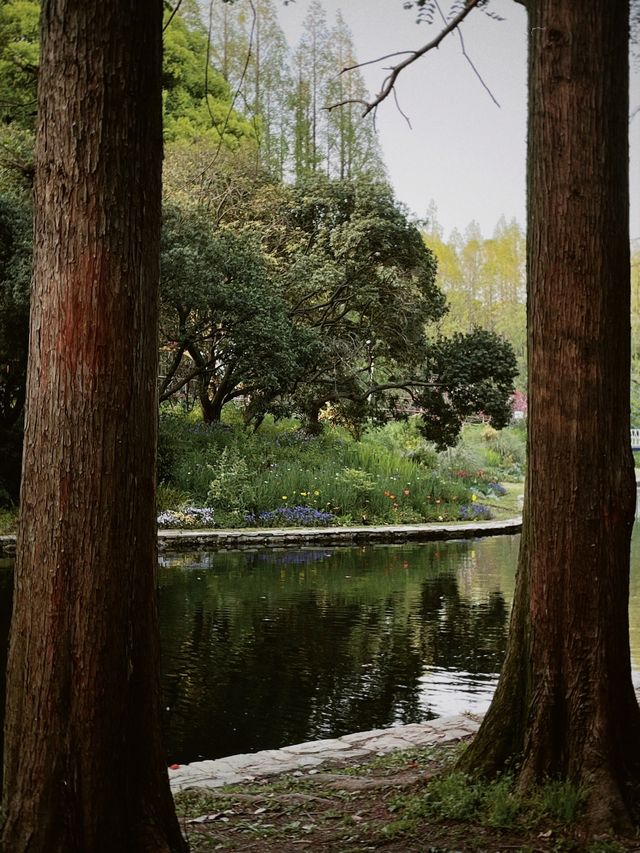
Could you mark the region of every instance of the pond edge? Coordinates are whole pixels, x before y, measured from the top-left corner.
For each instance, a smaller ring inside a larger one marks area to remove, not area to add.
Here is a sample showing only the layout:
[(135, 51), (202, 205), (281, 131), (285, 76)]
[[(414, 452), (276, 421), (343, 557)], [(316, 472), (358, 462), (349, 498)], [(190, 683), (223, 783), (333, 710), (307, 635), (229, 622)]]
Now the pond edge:
[[(213, 529), (190, 530), (178, 529), (164, 529), (158, 531), (158, 548), (160, 552), (205, 551), (222, 551), (270, 548), (363, 544), (395, 544), (475, 538), (489, 536), (518, 534), (522, 529), (522, 517), (473, 523), (366, 526), (313, 528)], [(14, 557), (16, 550), (16, 535), (0, 535), (0, 557)]]

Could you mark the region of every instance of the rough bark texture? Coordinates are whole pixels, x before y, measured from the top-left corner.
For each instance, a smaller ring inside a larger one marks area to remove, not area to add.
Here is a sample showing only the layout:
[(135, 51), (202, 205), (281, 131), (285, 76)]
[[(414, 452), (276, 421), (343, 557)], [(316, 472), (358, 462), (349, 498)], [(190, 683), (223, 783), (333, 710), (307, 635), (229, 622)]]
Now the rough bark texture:
[(631, 682), (628, 622), (629, 544), (633, 522), (635, 486), (629, 438), (629, 320), (627, 3), (622, 0), (530, 0), (528, 236), (529, 454), (524, 526), (508, 653), (494, 701), (464, 764), (489, 773), (519, 758), (521, 786), (551, 774), (590, 785), (589, 814), (595, 826), (624, 823), (629, 803), (629, 784), (640, 780), (640, 714)]
[(100, 853), (184, 850), (170, 794), (160, 735), (156, 585), (155, 483), (157, 322), (161, 178), (161, 0), (44, 0), (43, 11), (35, 201), (35, 258), (21, 515), (9, 662), (5, 737), (3, 849), (9, 853)]

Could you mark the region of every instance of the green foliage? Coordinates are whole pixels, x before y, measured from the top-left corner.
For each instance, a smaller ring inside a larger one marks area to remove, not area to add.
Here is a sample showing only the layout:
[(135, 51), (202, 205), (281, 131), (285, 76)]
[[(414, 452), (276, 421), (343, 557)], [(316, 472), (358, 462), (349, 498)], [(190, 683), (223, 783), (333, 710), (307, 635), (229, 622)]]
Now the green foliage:
[(181, 203), (166, 205), (162, 263), (163, 333), (163, 399), (181, 390), (190, 377), (201, 382), (198, 391), (206, 420), (219, 419), (222, 407), (241, 393), (247, 402), (246, 419), (259, 422), (265, 413), (303, 415), (310, 429), (319, 429), (321, 412), (359, 437), (366, 422), (382, 422), (404, 414), (408, 405), (425, 408), (425, 434), (442, 446), (455, 443), (463, 418), (482, 409), (498, 426), (505, 422), (515, 365), (508, 343), (483, 329), (430, 342), (424, 329), (443, 318), (447, 310), (444, 297), (436, 284), (436, 265), (420, 234), (385, 183), (368, 180), (337, 181), (317, 176), (294, 187), (277, 186), (261, 175), (226, 165), (208, 187), (199, 186), (195, 206), (179, 184), (197, 176), (196, 166), (185, 171), (185, 152), (180, 152), (180, 161), (172, 160), (171, 195)]
[(498, 430), (507, 425), (511, 417), (510, 399), (517, 370), (515, 355), (508, 341), (487, 330), (475, 328), (471, 333), (455, 332), (450, 339), (440, 338), (430, 348), (428, 360), (430, 374), (433, 378), (433, 386), (422, 391), (415, 399), (425, 412), (422, 418), (422, 429), (424, 436), (435, 442), (440, 449), (455, 443), (464, 419), (481, 412), (488, 417), (491, 424)]
[(441, 324), (441, 332), (448, 336), (456, 332), (467, 333), (474, 325), (495, 332), (509, 341), (515, 354), (518, 368), (517, 387), (524, 390), (526, 386), (525, 238), (521, 228), (515, 220), (508, 223), (503, 218), (499, 221), (491, 238), (484, 238), (475, 222), (470, 224), (462, 236), (457, 230), (445, 241), (437, 219), (437, 211), (432, 207), (424, 236), (425, 242), (434, 252), (438, 260), (440, 286), (446, 295), (451, 310)]
[(587, 853), (624, 853), (628, 848), (615, 840), (605, 839), (597, 839), (599, 840), (592, 841), (587, 848)]
[(168, 207), (165, 211), (161, 253), (162, 346), (167, 354), (160, 398), (165, 400), (182, 388), (185, 373), (196, 381), (206, 420), (219, 420), (223, 405), (241, 394), (267, 397), (295, 383), (317, 349), (312, 332), (292, 322), (285, 302), (277, 293), (259, 245), (251, 233), (227, 228), (213, 228), (208, 220), (197, 212)]
[[(16, 508), (11, 507), (8, 503), (9, 499), (5, 491), (4, 496), (4, 501), (1, 492), (0, 495), (0, 535), (4, 535), (16, 533), (18, 520), (18, 512)], [(6, 499), (7, 503), (4, 502)]]
[(394, 523), (458, 519), (460, 506), (470, 500), (470, 491), (463, 482), (449, 480), (369, 440), (354, 442), (344, 431), (333, 429), (313, 437), (296, 428), (295, 422), (274, 423), (268, 419), (258, 433), (250, 433), (240, 428), (199, 424), (192, 415), (163, 411), (160, 422), (161, 475), (165, 483), (186, 492), (193, 503), (201, 505), (206, 501), (215, 508), (217, 521), (227, 514), (226, 524), (244, 524), (243, 513), (271, 512), (281, 507), (305, 506), (331, 514), (348, 522)]
[(156, 504), (158, 513), (167, 510), (180, 510), (189, 500), (189, 494), (181, 489), (163, 483), (159, 483), (157, 489), (157, 495)]
[(586, 800), (586, 790), (566, 780), (549, 780), (535, 791), (531, 796), (532, 807), (540, 820), (550, 818), (563, 824), (571, 824), (576, 820)]
[(33, 130), (35, 125), (37, 72), (39, 60), (39, 29), (40, 3), (35, 0), (5, 0), (0, 9), (0, 124), (14, 123), (24, 129)]
[[(232, 107), (232, 97), (228, 85), (220, 73), (210, 65), (207, 69), (207, 32), (202, 23), (197, 5), (193, 0), (181, 3), (180, 12), (173, 17), (164, 34), (163, 68), (164, 138), (169, 142), (179, 139), (191, 141), (205, 137), (216, 143), (222, 139), (227, 147), (236, 148), (241, 142), (255, 140), (255, 134), (251, 124)], [(168, 9), (165, 13), (166, 20), (172, 13)]]
[(31, 268), (31, 215), (27, 206), (9, 197), (0, 197), (0, 450), (3, 460), (0, 476), (0, 492), (10, 496), (12, 500), (17, 501), (19, 486), (22, 446), (22, 415), (25, 393), (28, 345), (29, 295)]
[(362, 499), (367, 497), (375, 488), (375, 481), (369, 472), (361, 469), (346, 467), (336, 475), (336, 484), (352, 490)]
[(527, 829), (551, 822), (566, 825), (576, 823), (586, 800), (586, 792), (568, 782), (551, 780), (525, 793), (518, 792), (511, 776), (503, 775), (491, 780), (478, 779), (459, 771), (453, 770), (436, 777), (429, 782), (426, 790), (418, 795), (401, 795), (392, 802), (392, 809), (397, 817), (388, 827), (388, 833), (394, 835), (414, 828), (417, 823), (427, 820), (462, 821), (506, 830), (516, 828)]
[[(195, 0), (183, 0), (176, 15), (168, 7), (165, 12), (165, 21), (171, 20), (164, 33), (163, 70), (164, 133), (166, 141), (181, 139), (191, 141), (204, 137), (215, 143), (222, 139), (226, 147), (235, 148), (243, 144), (255, 145), (255, 131), (252, 123), (234, 109), (228, 84), (210, 63), (207, 69), (207, 35)], [(37, 75), (39, 59), (39, 29), (40, 3), (36, 0), (6, 0), (0, 8), (0, 135), (5, 146), (9, 144), (10, 159), (29, 167), (32, 151), (24, 152), (19, 160), (20, 146), (15, 130), (28, 131), (26, 149), (32, 149), (35, 123)]]
[(473, 783), (470, 777), (463, 773), (457, 772), (452, 772), (435, 779), (429, 784), (426, 792), (424, 808), (425, 813), (438, 818), (456, 820), (468, 820), (474, 818), (487, 796), (482, 786)]
[(252, 478), (247, 463), (236, 448), (229, 446), (224, 448), (215, 467), (207, 496), (207, 504), (217, 510), (229, 513), (241, 513), (248, 509), (252, 502)]

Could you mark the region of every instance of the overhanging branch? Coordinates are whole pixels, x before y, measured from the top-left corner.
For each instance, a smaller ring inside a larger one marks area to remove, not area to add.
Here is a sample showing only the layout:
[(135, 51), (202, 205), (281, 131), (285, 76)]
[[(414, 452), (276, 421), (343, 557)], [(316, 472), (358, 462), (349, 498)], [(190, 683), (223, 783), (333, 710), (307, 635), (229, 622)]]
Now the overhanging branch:
[[(405, 58), (389, 69), (389, 73), (383, 82), (380, 92), (370, 101), (365, 101), (361, 99), (348, 99), (325, 107), (329, 111), (348, 104), (359, 104), (365, 107), (363, 117), (367, 115), (378, 107), (394, 90), (395, 84), (402, 71), (432, 50), (437, 48), (447, 35), (456, 30), (474, 8), (484, 1), (482, 0), (467, 0), (465, 5), (440, 32), (435, 38), (415, 51), (409, 52)], [(381, 57), (380, 59), (354, 65), (344, 68), (341, 73), (353, 70), (376, 61), (382, 61), (385, 57)]]

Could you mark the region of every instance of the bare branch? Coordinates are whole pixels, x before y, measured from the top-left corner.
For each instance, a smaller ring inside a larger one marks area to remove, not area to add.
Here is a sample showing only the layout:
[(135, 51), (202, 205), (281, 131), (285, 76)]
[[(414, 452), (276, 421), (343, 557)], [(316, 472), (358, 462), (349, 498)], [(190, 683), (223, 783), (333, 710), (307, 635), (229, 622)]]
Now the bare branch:
[(409, 118), (400, 106), (397, 94), (397, 92), (394, 87), (393, 92), (394, 100), (399, 113), (406, 121), (409, 129), (413, 129), (412, 128), (411, 122)]
[[(464, 7), (440, 32), (435, 38), (415, 51), (409, 52), (405, 59), (390, 68), (390, 72), (383, 82), (380, 92), (370, 101), (366, 103), (363, 117), (371, 112), (394, 91), (395, 84), (402, 71), (432, 50), (437, 48), (447, 35), (456, 30), (474, 8), (484, 0), (467, 0)], [(380, 60), (374, 60), (354, 65), (349, 71), (386, 58), (381, 56)], [(342, 105), (350, 103), (363, 103), (360, 99), (344, 101)], [(331, 110), (339, 105), (328, 106), (326, 109)]]
[(370, 60), (343, 67), (336, 77), (338, 77), (345, 73), (368, 65), (375, 64), (400, 55), (411, 55), (414, 51), (406, 50), (401, 51), (396, 51), (371, 60)]
[[(496, 106), (500, 107), (501, 106), (486, 83), (475, 65), (466, 51), (466, 48), (461, 29), (457, 27), (457, 33), (459, 38), (462, 54), (469, 64), (483, 87), (487, 92)], [(447, 23), (446, 17), (442, 11), (438, 0), (434, 0), (437, 9), (444, 22)]]
[(182, 3), (182, 0), (178, 0), (175, 6), (172, 10), (170, 15), (163, 27), (163, 34), (167, 30), (173, 19), (177, 13)]

